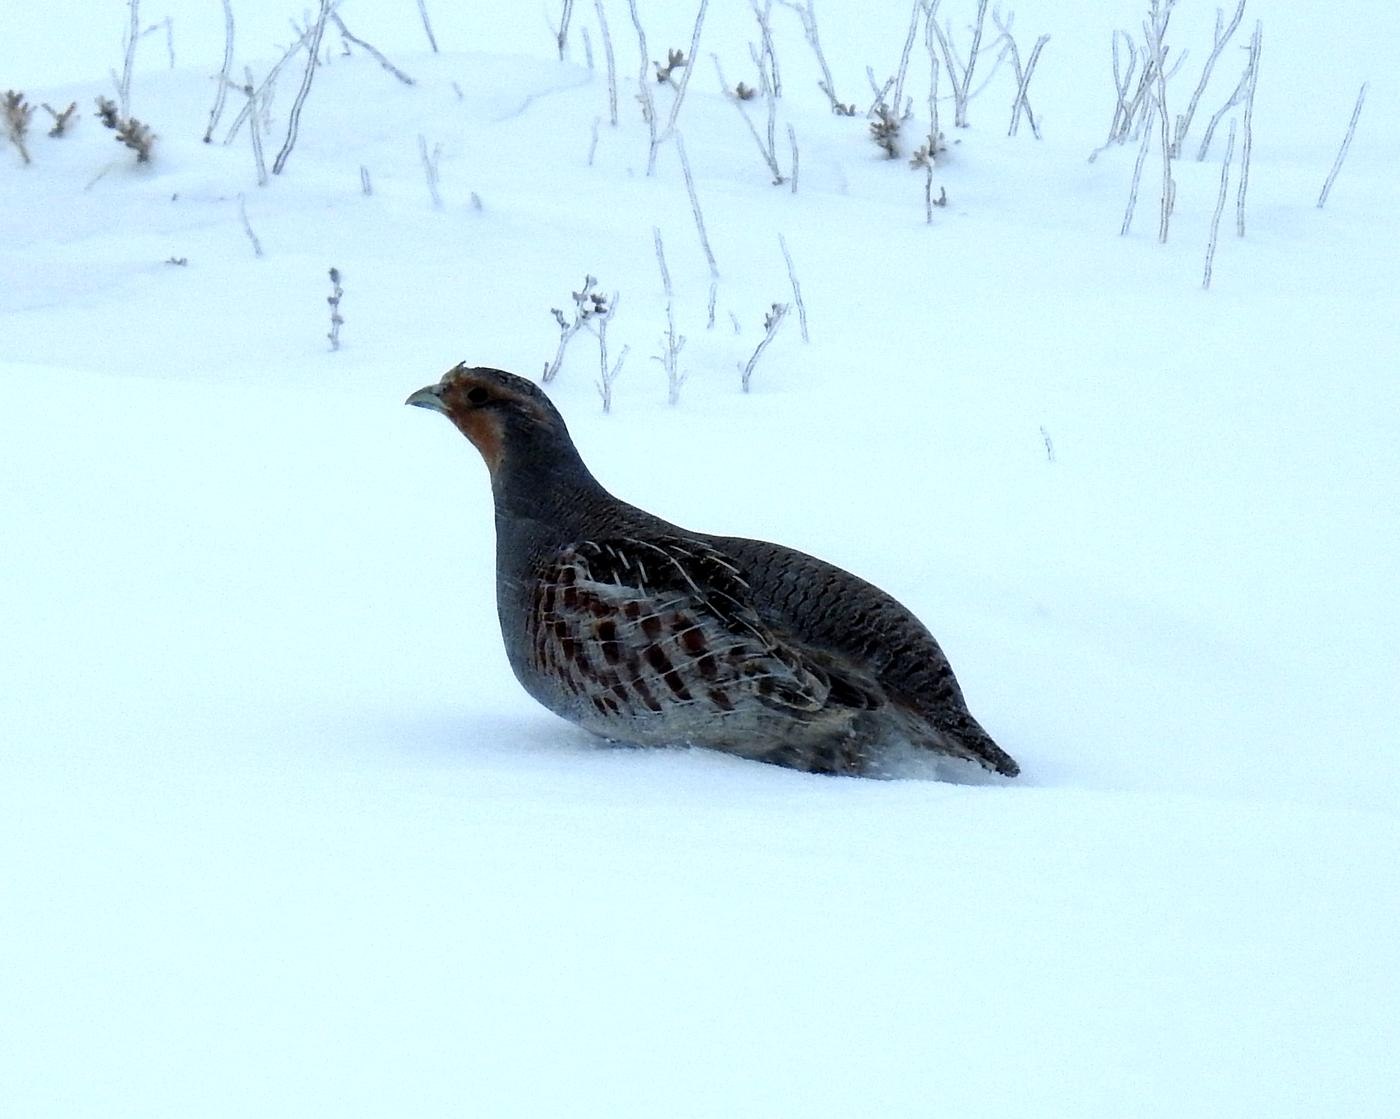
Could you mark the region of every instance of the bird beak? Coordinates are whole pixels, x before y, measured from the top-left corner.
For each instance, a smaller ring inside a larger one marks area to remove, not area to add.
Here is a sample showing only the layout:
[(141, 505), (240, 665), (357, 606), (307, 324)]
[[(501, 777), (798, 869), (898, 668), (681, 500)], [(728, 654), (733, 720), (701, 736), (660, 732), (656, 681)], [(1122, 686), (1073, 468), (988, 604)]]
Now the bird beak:
[(417, 390), (406, 399), (405, 404), (445, 413), (445, 407), (441, 398), (441, 384), (434, 384)]

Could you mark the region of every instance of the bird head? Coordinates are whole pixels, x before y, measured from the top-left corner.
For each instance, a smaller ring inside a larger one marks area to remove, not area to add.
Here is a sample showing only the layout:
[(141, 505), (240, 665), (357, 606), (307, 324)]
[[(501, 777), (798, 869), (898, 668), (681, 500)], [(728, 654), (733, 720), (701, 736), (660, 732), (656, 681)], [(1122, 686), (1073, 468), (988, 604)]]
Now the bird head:
[(541, 389), (526, 379), (492, 368), (470, 368), (461, 363), (444, 375), (440, 381), (413, 392), (404, 403), (442, 413), (477, 447), (494, 478), (512, 449), (526, 450), (533, 459), (550, 446), (561, 442), (572, 451), (572, 444), (562, 417)]

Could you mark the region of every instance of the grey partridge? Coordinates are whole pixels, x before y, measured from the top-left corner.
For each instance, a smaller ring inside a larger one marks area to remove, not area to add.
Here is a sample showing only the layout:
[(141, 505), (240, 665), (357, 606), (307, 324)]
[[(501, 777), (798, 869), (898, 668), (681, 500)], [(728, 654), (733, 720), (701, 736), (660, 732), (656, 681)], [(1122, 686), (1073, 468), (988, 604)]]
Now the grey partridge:
[(819, 774), (895, 775), (895, 759), (911, 756), (963, 759), (1010, 778), (1020, 769), (969, 713), (955, 675), (936, 640), (914, 615), (891, 596), (831, 563), (771, 542), (690, 532), (614, 497), (595, 480), (578, 453), (560, 414), (540, 388), (502, 370), (457, 366), (436, 383), (414, 392), (405, 403), (441, 412), (478, 448), (490, 472), (497, 534), (497, 606), (508, 660), (524, 689), (547, 709), (609, 740), (636, 745), (694, 745)]

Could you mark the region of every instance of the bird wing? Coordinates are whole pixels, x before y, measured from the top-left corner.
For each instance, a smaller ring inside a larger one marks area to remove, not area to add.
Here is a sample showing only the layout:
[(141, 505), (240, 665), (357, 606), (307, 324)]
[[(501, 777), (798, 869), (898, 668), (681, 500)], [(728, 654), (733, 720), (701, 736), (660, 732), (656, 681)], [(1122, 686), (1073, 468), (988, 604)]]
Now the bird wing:
[(693, 704), (722, 715), (752, 701), (796, 714), (821, 710), (831, 685), (760, 620), (741, 572), (726, 555), (703, 542), (671, 536), (645, 537), (618, 537), (578, 543), (548, 557), (539, 565), (528, 626), (529, 649), (537, 670), (556, 676), (574, 694), (587, 697), (604, 714), (642, 716)]

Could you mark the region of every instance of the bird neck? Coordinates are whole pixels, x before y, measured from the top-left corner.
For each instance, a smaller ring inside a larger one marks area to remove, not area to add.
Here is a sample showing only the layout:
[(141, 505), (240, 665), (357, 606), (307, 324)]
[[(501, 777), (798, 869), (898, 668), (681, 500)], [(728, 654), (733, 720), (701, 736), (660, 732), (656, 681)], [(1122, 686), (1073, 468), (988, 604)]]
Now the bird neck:
[(594, 519), (596, 510), (614, 500), (590, 472), (570, 440), (565, 435), (562, 439), (540, 438), (513, 444), (492, 472), (492, 488), (498, 526), (508, 522), (532, 522), (557, 528), (563, 544), (581, 540), (583, 527)]

